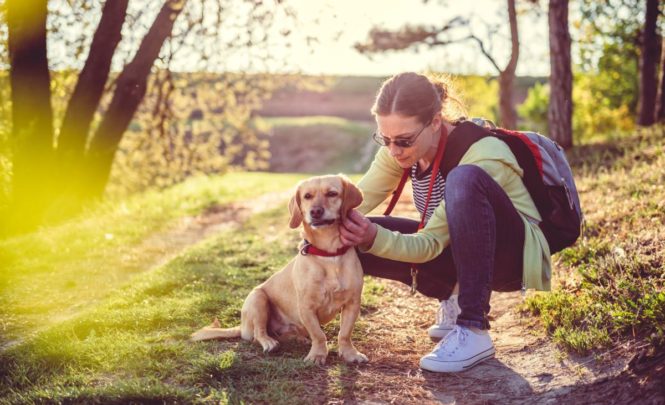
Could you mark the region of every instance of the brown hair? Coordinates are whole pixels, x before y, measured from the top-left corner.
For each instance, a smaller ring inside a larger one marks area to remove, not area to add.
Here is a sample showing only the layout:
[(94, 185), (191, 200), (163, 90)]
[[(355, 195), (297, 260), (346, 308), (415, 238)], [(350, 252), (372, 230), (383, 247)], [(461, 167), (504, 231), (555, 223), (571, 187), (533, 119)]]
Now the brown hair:
[[(384, 81), (377, 95), (371, 111), (373, 115), (384, 115), (397, 114), (408, 117), (416, 116), (423, 125), (430, 122), (435, 115), (439, 114), (448, 121), (455, 121), (465, 115), (465, 108), (462, 102), (451, 93), (450, 79), (446, 76), (430, 77), (412, 72), (405, 72), (396, 75)], [(449, 99), (454, 102), (456, 106), (450, 106)]]

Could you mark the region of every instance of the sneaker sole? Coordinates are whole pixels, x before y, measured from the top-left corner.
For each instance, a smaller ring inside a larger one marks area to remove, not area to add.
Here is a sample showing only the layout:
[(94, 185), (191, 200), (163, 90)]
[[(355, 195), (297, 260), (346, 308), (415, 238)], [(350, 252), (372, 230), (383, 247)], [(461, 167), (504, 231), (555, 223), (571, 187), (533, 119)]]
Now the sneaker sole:
[(431, 359), (421, 359), (420, 363), (420, 367), (424, 370), (435, 372), (459, 372), (467, 370), (484, 361), (494, 357), (495, 355), (495, 349), (492, 347), (468, 359), (460, 361), (439, 361)]

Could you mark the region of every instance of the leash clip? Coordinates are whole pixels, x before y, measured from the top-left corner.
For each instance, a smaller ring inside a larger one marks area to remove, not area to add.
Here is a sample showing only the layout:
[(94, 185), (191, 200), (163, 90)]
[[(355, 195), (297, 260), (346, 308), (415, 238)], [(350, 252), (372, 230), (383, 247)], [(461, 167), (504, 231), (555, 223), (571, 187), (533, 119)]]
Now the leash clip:
[(415, 294), (417, 290), (417, 278), (418, 270), (415, 266), (411, 266), (411, 274), (412, 280), (410, 293), (412, 294), (410, 295), (415, 295)]

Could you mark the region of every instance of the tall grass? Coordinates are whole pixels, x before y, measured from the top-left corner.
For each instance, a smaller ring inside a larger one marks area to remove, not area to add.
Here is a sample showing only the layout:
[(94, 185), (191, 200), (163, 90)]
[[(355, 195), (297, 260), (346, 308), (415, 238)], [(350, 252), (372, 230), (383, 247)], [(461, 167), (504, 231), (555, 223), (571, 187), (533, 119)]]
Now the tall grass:
[(648, 341), (655, 347), (665, 344), (665, 160), (665, 128), (661, 126), (647, 130), (643, 130), (631, 137), (619, 141), (589, 144), (578, 147), (571, 156), (586, 217), (586, 229), (583, 238), (574, 246), (558, 254), (555, 276), (559, 286), (551, 293), (538, 294), (528, 299), (526, 305), (529, 311), (539, 316), (546, 331), (565, 347), (580, 353), (607, 347), (627, 340)]

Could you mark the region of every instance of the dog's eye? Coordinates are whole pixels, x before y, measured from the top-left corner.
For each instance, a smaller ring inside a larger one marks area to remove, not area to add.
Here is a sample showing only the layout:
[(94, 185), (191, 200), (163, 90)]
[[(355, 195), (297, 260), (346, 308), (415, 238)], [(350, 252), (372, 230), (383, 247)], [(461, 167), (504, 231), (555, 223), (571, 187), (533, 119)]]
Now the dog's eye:
[(326, 193), (326, 197), (334, 197), (338, 196), (338, 192), (334, 191), (330, 191)]
[(310, 193), (307, 193), (302, 197), (307, 200), (314, 198), (313, 197)]

